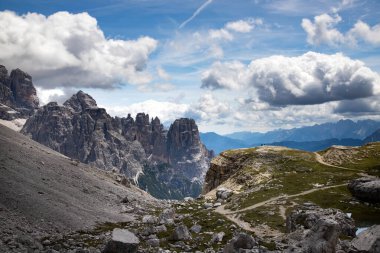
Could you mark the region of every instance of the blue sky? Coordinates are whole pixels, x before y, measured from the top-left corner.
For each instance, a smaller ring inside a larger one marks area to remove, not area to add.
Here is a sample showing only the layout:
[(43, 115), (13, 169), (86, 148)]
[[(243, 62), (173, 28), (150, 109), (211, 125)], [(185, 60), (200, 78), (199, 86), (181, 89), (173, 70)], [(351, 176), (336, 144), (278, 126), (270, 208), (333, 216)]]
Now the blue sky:
[(159, 116), (166, 125), (178, 117), (194, 117), (202, 131), (212, 131), (223, 133), (245, 130), (252, 131), (265, 131), (278, 128), (288, 128), (348, 118), (355, 119), (379, 119), (380, 105), (379, 99), (380, 91), (380, 2), (375, 0), (304, 1), (300, 0), (236, 0), (191, 0), (57, 1), (25, 1), (1, 0), (0, 5), (0, 26), (4, 32), (0, 39), (0, 63), (11, 69), (18, 67), (31, 74), (43, 103), (53, 100), (61, 102), (80, 88), (91, 95), (112, 115), (124, 116), (142, 111), (148, 112), (152, 116)]

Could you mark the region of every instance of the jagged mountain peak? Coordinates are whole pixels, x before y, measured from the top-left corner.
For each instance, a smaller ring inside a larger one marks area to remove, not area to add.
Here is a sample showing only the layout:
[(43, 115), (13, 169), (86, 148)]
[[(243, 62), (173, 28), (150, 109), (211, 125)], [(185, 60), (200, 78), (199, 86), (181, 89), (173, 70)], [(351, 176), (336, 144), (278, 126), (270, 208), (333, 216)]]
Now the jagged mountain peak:
[(88, 94), (80, 90), (75, 94), (70, 97), (67, 101), (65, 101), (63, 105), (72, 108), (75, 112), (79, 112), (87, 110), (85, 109), (98, 108), (95, 99), (94, 99)]
[[(0, 103), (1, 103), (17, 111), (19, 116), (26, 116), (30, 115), (33, 111), (39, 107), (39, 100), (37, 96), (37, 93), (32, 81), (32, 77), (27, 73), (19, 69), (12, 70), (9, 76), (8, 71), (4, 65), (0, 65)], [(2, 118), (7, 118), (6, 115), (1, 115)]]
[[(146, 113), (138, 113), (134, 120), (129, 113), (127, 118), (111, 117), (104, 108), (99, 108), (95, 100), (83, 91), (79, 91), (60, 106), (56, 103), (50, 103), (40, 108), (24, 125), (22, 132), (30, 136), (37, 141), (72, 158), (105, 170), (116, 170), (137, 181), (142, 177), (147, 178), (144, 182), (148, 184), (149, 192), (155, 195), (155, 188), (149, 188), (158, 183), (170, 193), (164, 197), (180, 198), (191, 195), (196, 197), (200, 192), (199, 186), (194, 187), (192, 183), (195, 177), (202, 182), (213, 153), (207, 150), (200, 140), (198, 128), (193, 119), (184, 118), (174, 121), (169, 131), (165, 129), (158, 117), (152, 118)], [(178, 182), (181, 182), (182, 188), (178, 189)]]

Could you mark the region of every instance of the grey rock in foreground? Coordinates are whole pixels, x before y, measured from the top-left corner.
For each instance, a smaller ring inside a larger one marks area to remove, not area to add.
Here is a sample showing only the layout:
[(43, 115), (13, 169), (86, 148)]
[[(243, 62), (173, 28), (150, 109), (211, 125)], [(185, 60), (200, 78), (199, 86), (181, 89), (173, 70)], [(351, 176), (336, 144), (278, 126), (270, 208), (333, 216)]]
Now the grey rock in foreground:
[(350, 252), (371, 253), (376, 253), (380, 252), (380, 225), (375, 225), (360, 233), (356, 238), (352, 240), (351, 245), (352, 248)]
[(306, 235), (306, 237), (303, 243), (303, 248), (305, 252), (314, 253), (335, 253), (336, 246), (338, 241), (339, 231), (339, 226), (337, 222), (333, 220), (329, 219), (320, 219), (311, 229)]
[(290, 213), (286, 220), (286, 226), (287, 232), (293, 232), (299, 229), (303, 230), (310, 229), (316, 225), (320, 219), (328, 219), (333, 220), (337, 223), (340, 233), (347, 236), (354, 237), (356, 232), (356, 229), (354, 220), (341, 211), (337, 209), (331, 209), (333, 208), (326, 209), (320, 208), (320, 207), (310, 203), (311, 204), (300, 206)]
[(186, 225), (182, 224), (176, 227), (175, 228), (173, 232), (172, 237), (171, 239), (175, 241), (180, 241), (187, 240), (191, 239), (191, 236), (188, 229)]
[(244, 250), (246, 250), (253, 249), (257, 244), (253, 237), (245, 233), (240, 233), (230, 240), (224, 248), (223, 251), (223, 253), (233, 253), (244, 252)]
[(364, 177), (357, 179), (353, 180), (348, 184), (348, 188), (352, 195), (360, 200), (369, 202), (374, 203), (380, 203), (380, 178), (376, 177)]
[(216, 194), (216, 198), (218, 199), (225, 200), (229, 198), (233, 193), (232, 190), (222, 187), (218, 189), (217, 188)]
[(138, 246), (140, 242), (138, 238), (132, 233), (129, 231), (125, 229), (119, 229), (117, 228), (113, 230), (112, 235), (112, 240), (108, 242), (105, 248), (102, 252), (103, 253), (133, 253), (137, 252)]

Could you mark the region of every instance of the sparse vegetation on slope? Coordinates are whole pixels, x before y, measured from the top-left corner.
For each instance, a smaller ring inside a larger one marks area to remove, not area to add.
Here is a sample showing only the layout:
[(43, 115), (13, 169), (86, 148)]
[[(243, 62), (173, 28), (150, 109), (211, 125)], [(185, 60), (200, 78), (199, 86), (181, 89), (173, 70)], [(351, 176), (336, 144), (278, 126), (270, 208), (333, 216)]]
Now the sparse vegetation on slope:
[[(351, 214), (353, 218), (357, 220), (357, 226), (361, 227), (380, 223), (380, 206), (373, 204), (369, 205), (355, 200), (347, 189), (347, 183), (363, 174), (376, 172), (376, 169), (380, 162), (380, 143), (371, 143), (359, 148), (332, 148), (318, 153), (314, 153), (280, 147), (263, 146), (255, 148), (232, 150), (222, 152), (219, 159), (212, 161), (213, 171), (209, 172), (216, 177), (220, 185), (210, 182), (206, 182), (216, 187), (239, 186), (234, 188), (235, 194), (224, 204), (224, 208), (218, 208), (217, 211), (229, 217), (247, 222), (256, 234), (270, 241), (270, 238), (280, 238), (285, 231), (285, 222), (287, 215), (299, 205), (308, 202), (314, 203), (324, 208), (336, 208)], [(343, 150), (343, 155), (338, 156), (331, 149)], [(337, 156), (337, 161), (333, 165), (329, 163)], [(213, 198), (214, 191), (205, 196)], [(220, 174), (218, 174), (218, 166), (221, 166)], [(210, 174), (205, 179), (211, 180)], [(224, 173), (228, 171), (228, 177)], [(223, 177), (224, 181), (219, 180)]]

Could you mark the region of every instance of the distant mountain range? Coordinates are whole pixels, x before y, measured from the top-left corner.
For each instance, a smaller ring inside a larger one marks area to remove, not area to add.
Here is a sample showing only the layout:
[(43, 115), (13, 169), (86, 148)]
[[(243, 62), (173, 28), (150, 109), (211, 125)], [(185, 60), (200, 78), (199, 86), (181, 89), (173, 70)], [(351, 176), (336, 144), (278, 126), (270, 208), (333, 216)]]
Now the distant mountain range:
[(202, 141), (206, 146), (209, 150), (213, 150), (216, 154), (218, 154), (223, 151), (229, 149), (234, 149), (248, 147), (249, 145), (244, 142), (244, 141), (216, 134), (216, 133), (212, 132), (208, 132), (206, 133), (200, 133), (200, 136)]
[(224, 150), (230, 149), (243, 148), (264, 145), (275, 145), (311, 151), (321, 150), (334, 145), (356, 146), (373, 141), (380, 141), (380, 122), (372, 120), (363, 120), (355, 122), (351, 120), (339, 120), (341, 121), (290, 129), (282, 129), (271, 131), (265, 133), (251, 132), (237, 132), (225, 135), (219, 135), (215, 133), (201, 133), (201, 139), (208, 149), (212, 149), (217, 154)]

